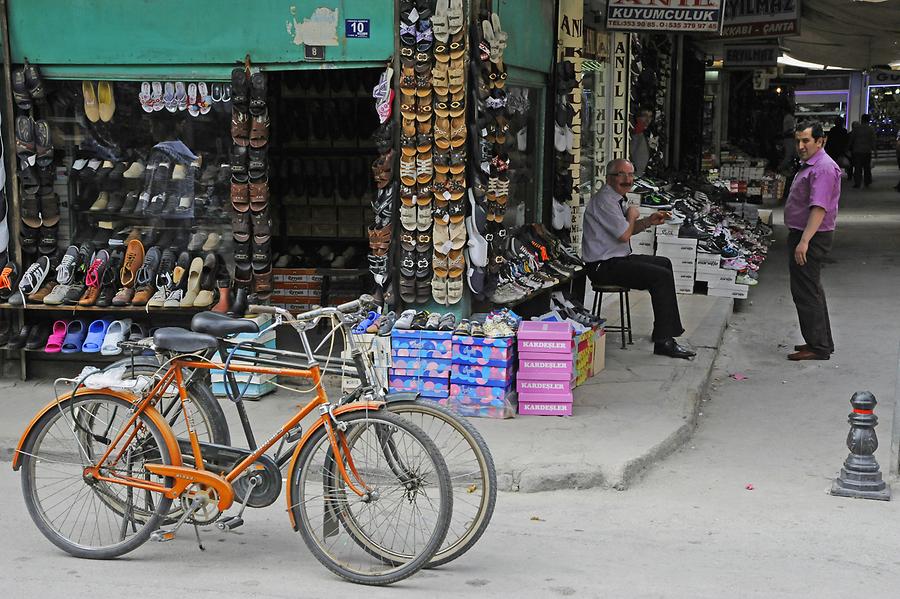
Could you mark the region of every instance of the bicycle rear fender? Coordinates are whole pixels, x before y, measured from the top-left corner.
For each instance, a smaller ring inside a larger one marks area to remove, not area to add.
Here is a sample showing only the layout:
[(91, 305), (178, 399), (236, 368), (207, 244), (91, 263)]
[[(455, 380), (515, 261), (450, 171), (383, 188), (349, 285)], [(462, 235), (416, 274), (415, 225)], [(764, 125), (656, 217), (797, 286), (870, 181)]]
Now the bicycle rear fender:
[(410, 402), (414, 402), (418, 400), (420, 396), (419, 392), (389, 392), (384, 398), (387, 403), (406, 401)]
[[(309, 438), (318, 430), (324, 426), (326, 416), (322, 416), (306, 431), (294, 450), (286, 472), (286, 479), (288, 482), (286, 490), (287, 510), (292, 528), (296, 531), (300, 529), (295, 519), (293, 509), (292, 486), (290, 482), (293, 478), (299, 455)], [(338, 415), (350, 412), (366, 410), (377, 411), (384, 407), (384, 402), (376, 401), (368, 402), (355, 402), (338, 407), (334, 409), (334, 414)]]
[[(159, 429), (163, 434), (173, 466), (182, 466), (181, 453), (178, 443), (167, 422), (153, 406), (145, 408), (144, 413)], [(22, 455), (21, 451), (32, 434), (34, 427), (39, 420), (51, 410), (58, 409), (58, 400), (53, 400), (41, 409), (34, 417), (28, 425), (19, 442), (13, 455), (12, 468), (17, 471), (21, 465), (20, 459)], [(77, 396), (99, 392), (113, 396), (135, 404), (140, 399), (132, 395), (124, 392), (107, 389), (98, 390), (82, 388), (73, 395)]]

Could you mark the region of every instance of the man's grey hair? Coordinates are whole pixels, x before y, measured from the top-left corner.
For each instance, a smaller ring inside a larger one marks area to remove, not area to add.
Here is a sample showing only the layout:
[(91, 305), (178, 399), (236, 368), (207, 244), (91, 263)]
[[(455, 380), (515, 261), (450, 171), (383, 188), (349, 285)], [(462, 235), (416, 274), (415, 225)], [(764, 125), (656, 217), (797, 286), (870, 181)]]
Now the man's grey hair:
[(633, 165), (629, 160), (622, 158), (618, 158), (610, 161), (606, 164), (605, 173), (608, 177), (618, 172), (620, 168), (626, 164)]

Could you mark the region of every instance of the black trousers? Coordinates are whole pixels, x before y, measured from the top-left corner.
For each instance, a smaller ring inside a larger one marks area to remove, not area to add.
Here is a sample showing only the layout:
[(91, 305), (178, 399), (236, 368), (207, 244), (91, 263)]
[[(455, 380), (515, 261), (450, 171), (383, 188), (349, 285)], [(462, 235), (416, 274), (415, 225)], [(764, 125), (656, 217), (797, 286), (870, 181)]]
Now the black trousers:
[(617, 285), (633, 289), (648, 290), (651, 296), (654, 318), (654, 325), (651, 338), (655, 343), (679, 336), (684, 332), (681, 321), (675, 291), (674, 277), (670, 259), (660, 256), (638, 255), (630, 255), (626, 257), (615, 258), (588, 264), (588, 276), (593, 283), (604, 285)]
[(813, 352), (827, 355), (834, 352), (834, 345), (825, 295), (820, 279), (822, 261), (830, 251), (833, 241), (833, 231), (819, 232), (813, 236), (808, 245), (806, 265), (798, 265), (794, 257), (794, 251), (802, 236), (802, 230), (790, 229), (788, 239), (788, 254), (791, 293), (798, 315), (801, 331), (804, 341)]
[(868, 187), (872, 182), (872, 174), (871, 170), (872, 152), (853, 152), (852, 157), (853, 179), (854, 187), (859, 187), (861, 180)]

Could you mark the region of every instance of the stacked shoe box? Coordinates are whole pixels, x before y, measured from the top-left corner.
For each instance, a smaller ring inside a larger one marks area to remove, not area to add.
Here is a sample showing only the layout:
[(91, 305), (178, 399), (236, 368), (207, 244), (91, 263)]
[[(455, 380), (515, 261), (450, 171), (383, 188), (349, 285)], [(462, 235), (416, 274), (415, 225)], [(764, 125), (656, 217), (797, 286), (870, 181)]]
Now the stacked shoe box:
[(406, 330), (393, 329), (391, 337), (391, 367), (389, 371), (389, 388), (394, 391), (417, 392), (424, 398), (439, 400), (449, 398), (452, 349), (452, 333), (448, 331)]
[(729, 269), (721, 268), (721, 256), (716, 254), (697, 251), (696, 281), (707, 282), (707, 296), (729, 297), (742, 300), (748, 296), (748, 286), (736, 283), (737, 271)]
[[(648, 255), (654, 255), (655, 249), (656, 225), (653, 225), (645, 230), (631, 237), (631, 246), (633, 254)], [(648, 216), (657, 210), (654, 208), (642, 206), (638, 206), (641, 218)]]
[(445, 404), (465, 416), (504, 418), (512, 417), (515, 412), (515, 391), (514, 386), (516, 367), (516, 337), (474, 337), (466, 335), (453, 335), (450, 395)]
[[(234, 376), (238, 386), (238, 391), (243, 393), (243, 399), (258, 400), (263, 396), (275, 390), (276, 375), (234, 372)], [(253, 333), (241, 333), (229, 339), (235, 343), (250, 342), (272, 349), (276, 348), (276, 330), (272, 328), (260, 335)], [(212, 392), (219, 397), (227, 397), (225, 374), (223, 370), (211, 370)], [(271, 319), (271, 315), (258, 315), (247, 319), (255, 321), (260, 329), (264, 329)], [(245, 356), (252, 357), (255, 352), (239, 349), (234, 352), (235, 356)], [(247, 364), (254, 364), (251, 360), (231, 359), (230, 365)]]
[(678, 237), (678, 232), (680, 225), (665, 224), (656, 226), (656, 255), (668, 258), (671, 262), (675, 281), (676, 293), (685, 294), (692, 294), (694, 286), (697, 250), (697, 239), (683, 238)]
[(322, 276), (315, 269), (293, 268), (274, 268), (273, 272), (274, 280), (274, 291), (271, 299), (272, 305), (284, 308), (293, 313), (307, 311), (321, 303)]
[(519, 357), (519, 368), (517, 376), (518, 409), (519, 415), (572, 415), (574, 376), (573, 330), (569, 322), (526, 321), (521, 323), (517, 334)]

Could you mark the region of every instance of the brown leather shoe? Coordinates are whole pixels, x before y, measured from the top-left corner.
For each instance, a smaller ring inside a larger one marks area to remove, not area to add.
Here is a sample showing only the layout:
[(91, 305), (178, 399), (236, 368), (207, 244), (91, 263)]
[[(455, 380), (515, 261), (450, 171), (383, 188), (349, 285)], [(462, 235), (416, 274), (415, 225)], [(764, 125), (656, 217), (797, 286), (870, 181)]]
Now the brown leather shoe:
[(48, 280), (43, 284), (44, 285), (27, 296), (27, 301), (35, 303), (42, 303), (44, 298), (50, 293), (57, 283), (56, 278), (52, 278), (48, 277)]
[(151, 287), (143, 286), (136, 290), (133, 298), (131, 304), (135, 306), (145, 306), (147, 303), (156, 291), (156, 289)]
[(121, 286), (125, 288), (133, 288), (137, 272), (140, 268), (144, 259), (144, 248), (139, 239), (132, 239), (128, 243), (124, 259), (120, 273)]
[(787, 356), (788, 360), (794, 361), (813, 360), (829, 360), (830, 356), (827, 354), (819, 354), (808, 349), (804, 349), (791, 354)]
[(88, 286), (86, 292), (78, 302), (79, 306), (89, 307), (94, 305), (99, 297), (100, 293), (100, 287)]
[(795, 351), (801, 351), (809, 349), (809, 346), (806, 344), (802, 344), (798, 345), (795, 345), (794, 348)]

